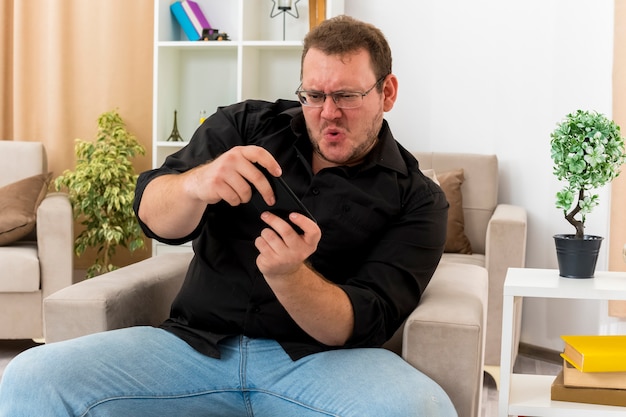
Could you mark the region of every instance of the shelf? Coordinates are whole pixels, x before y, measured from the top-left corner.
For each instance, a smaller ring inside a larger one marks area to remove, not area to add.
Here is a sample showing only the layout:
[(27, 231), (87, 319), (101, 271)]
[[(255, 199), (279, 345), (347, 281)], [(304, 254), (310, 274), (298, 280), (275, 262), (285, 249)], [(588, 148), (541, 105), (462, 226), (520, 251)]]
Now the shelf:
[(626, 299), (626, 272), (596, 271), (594, 278), (583, 279), (567, 278), (560, 277), (555, 270), (547, 269), (515, 268), (510, 268), (507, 275), (507, 284), (504, 289), (504, 296), (509, 295), (527, 297), (548, 298), (583, 299), (596, 299), (600, 300), (619, 299)]
[(302, 41), (245, 41), (240, 43), (244, 47), (266, 48), (279, 49), (293, 49), (302, 50), (303, 45)]
[(188, 253), (192, 251), (192, 247), (191, 243), (187, 243), (180, 245), (169, 245), (156, 242), (153, 247), (153, 256), (157, 256), (162, 254), (171, 253)]
[(518, 374), (513, 374), (511, 377), (511, 391), (508, 411), (509, 415), (557, 417), (579, 417), (622, 416), (626, 415), (626, 407), (621, 407), (558, 401), (552, 401), (550, 398), (550, 387), (556, 376)]
[(256, 41), (208, 41), (204, 42), (198, 41), (162, 41), (157, 43), (157, 48), (168, 49), (166, 48), (177, 49), (199, 49), (222, 48), (235, 48), (242, 47), (267, 48), (278, 49), (282, 48), (287, 49), (297, 49), (301, 50), (303, 44), (302, 41), (264, 41), (258, 40)]
[(157, 43), (157, 47), (161, 49), (201, 49), (222, 48), (231, 48), (236, 49), (241, 43), (240, 42), (224, 41), (208, 41), (204, 42), (196, 41), (162, 41)]
[(597, 300), (626, 300), (626, 273), (618, 272), (596, 271), (594, 278), (578, 279), (560, 277), (557, 269), (509, 268), (505, 279), (503, 292), (501, 366), (499, 404), (499, 417), (510, 416), (571, 417), (583, 417), (626, 416), (626, 407), (620, 407), (570, 402), (554, 401), (550, 399), (552, 383), (556, 377), (538, 375), (512, 374), (513, 352), (517, 351), (513, 341), (514, 336), (512, 330), (519, 319), (515, 305), (525, 297), (564, 299)]
[(172, 141), (157, 141), (156, 144), (157, 146), (162, 147), (180, 148), (186, 146), (188, 143), (188, 141), (176, 141), (178, 142)]
[[(161, 166), (166, 157), (186, 145), (199, 125), (200, 113), (204, 112), (207, 117), (214, 113), (218, 107), (225, 106), (248, 99), (259, 99), (273, 101), (280, 99), (296, 99), (295, 92), (300, 82), (300, 63), (304, 37), (309, 30), (308, 7), (304, 1), (298, 4), (299, 18), (285, 16), (285, 40), (283, 40), (283, 16), (270, 17), (273, 4), (270, 0), (196, 0), (212, 28), (228, 34), (229, 41), (189, 41), (171, 12), (170, 5), (173, 0), (155, 0), (154, 14), (154, 44), (152, 162), (154, 168)], [(327, 17), (343, 14), (344, 0), (327, 0)], [(175, 110), (177, 127), (184, 142), (166, 142), (173, 129)], [(153, 254), (161, 253), (170, 247), (153, 242)], [(185, 245), (171, 250), (191, 250), (191, 245)]]

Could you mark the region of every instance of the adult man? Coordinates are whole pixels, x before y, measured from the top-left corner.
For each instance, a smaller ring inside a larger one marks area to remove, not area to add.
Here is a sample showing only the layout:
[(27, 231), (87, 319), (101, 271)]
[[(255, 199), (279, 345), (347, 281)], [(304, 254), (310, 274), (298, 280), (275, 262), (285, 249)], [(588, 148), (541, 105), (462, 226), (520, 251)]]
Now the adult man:
[[(161, 168), (143, 173), (138, 180), (135, 208), (146, 235), (174, 244), (194, 240), (195, 255), (181, 290), (173, 304), (170, 317), (159, 329), (135, 328), (89, 336), (25, 353), (7, 371), (6, 382), (0, 387), (0, 416), (34, 415), (36, 410), (54, 411), (54, 415), (324, 416), (454, 416), (454, 408), (440, 387), (392, 353), (379, 348), (414, 309), (439, 260), (444, 246), (447, 202), (441, 190), (419, 172), (417, 161), (394, 140), (382, 114), (394, 106), (398, 83), (391, 71), (391, 54), (383, 34), (373, 26), (342, 16), (323, 23), (306, 35), (298, 102), (280, 100), (274, 103), (249, 101), (220, 109), (199, 128), (188, 146), (169, 158)], [(255, 189), (271, 207), (276, 197), (258, 164), (275, 176), (282, 175), (317, 220), (292, 212), (288, 218), (302, 233), (269, 211), (260, 214), (250, 202)], [(36, 363), (37, 375), (54, 383), (29, 397), (27, 401), (46, 405), (26, 413), (1, 404), (25, 399), (29, 363)], [(63, 383), (74, 379), (77, 385), (63, 391)]]

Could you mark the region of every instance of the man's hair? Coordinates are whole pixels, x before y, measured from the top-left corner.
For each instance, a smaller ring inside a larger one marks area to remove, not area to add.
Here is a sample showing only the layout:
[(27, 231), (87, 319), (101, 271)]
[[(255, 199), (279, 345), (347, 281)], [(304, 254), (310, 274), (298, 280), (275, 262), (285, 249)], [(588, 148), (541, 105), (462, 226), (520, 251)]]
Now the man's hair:
[[(301, 62), (301, 69), (307, 52), (312, 48), (318, 49), (327, 55), (343, 55), (356, 52), (362, 48), (370, 53), (371, 65), (377, 80), (392, 72), (392, 60), (390, 47), (384, 35), (378, 28), (371, 24), (363, 22), (346, 15), (341, 15), (322, 22), (311, 30), (304, 38), (304, 47)], [(376, 87), (381, 90), (381, 83)]]

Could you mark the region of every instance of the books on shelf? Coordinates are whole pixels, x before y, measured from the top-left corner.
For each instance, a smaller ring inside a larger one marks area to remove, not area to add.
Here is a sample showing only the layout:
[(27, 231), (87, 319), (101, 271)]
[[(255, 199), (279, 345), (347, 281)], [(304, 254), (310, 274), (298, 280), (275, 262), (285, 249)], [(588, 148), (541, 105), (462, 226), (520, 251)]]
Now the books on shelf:
[(187, 38), (192, 41), (200, 40), (200, 35), (196, 30), (193, 24), (186, 13), (180, 1), (176, 1), (170, 5), (170, 9), (173, 14), (180, 25)]
[(210, 25), (199, 6), (195, 1), (189, 0), (182, 0), (181, 4), (187, 15), (191, 21), (198, 34), (198, 38), (200, 38), (202, 34), (204, 29), (211, 29)]
[(626, 390), (626, 372), (582, 372), (577, 369), (566, 360), (564, 360), (563, 371), (563, 382), (566, 387), (591, 388), (606, 388)]
[(204, 29), (211, 29), (211, 27), (198, 4), (194, 1), (190, 0), (182, 0), (173, 2), (170, 6), (170, 9), (188, 39), (192, 41), (200, 40)]
[(571, 387), (566, 386), (564, 382), (564, 374), (562, 371), (555, 379), (551, 386), (551, 399), (557, 401), (563, 401), (592, 404), (621, 406), (626, 406), (626, 390), (605, 388)]
[(561, 337), (565, 343), (564, 352), (560, 355), (578, 370), (582, 372), (626, 372), (626, 335), (563, 335)]

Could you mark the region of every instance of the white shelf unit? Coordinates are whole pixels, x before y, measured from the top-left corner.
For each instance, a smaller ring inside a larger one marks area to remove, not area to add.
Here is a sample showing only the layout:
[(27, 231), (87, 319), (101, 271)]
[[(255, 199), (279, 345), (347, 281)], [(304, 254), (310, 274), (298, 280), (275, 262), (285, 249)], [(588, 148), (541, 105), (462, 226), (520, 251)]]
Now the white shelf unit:
[(558, 274), (558, 270), (522, 268), (509, 268), (504, 285), (502, 342), (499, 408), (498, 417), (515, 416), (560, 417), (592, 417), (626, 416), (626, 407), (609, 406), (551, 400), (551, 386), (555, 376), (518, 374), (512, 374), (514, 325), (516, 318), (515, 304), (525, 297), (556, 299), (611, 300), (626, 300), (626, 272), (595, 272), (595, 278), (583, 279), (562, 278)]
[[(299, 84), (302, 40), (309, 29), (308, 2), (301, 1), (294, 5), (298, 10), (298, 19), (288, 14), (285, 18), (285, 40), (283, 40), (283, 15), (270, 18), (273, 0), (196, 0), (212, 28), (228, 33), (229, 41), (188, 41), (170, 10), (171, 0), (155, 0), (154, 15), (153, 124), (152, 153), (152, 167), (159, 167), (166, 157), (184, 146), (199, 125), (201, 111), (210, 116), (219, 107), (247, 99), (260, 99), (273, 101), (279, 98), (295, 99), (295, 91)], [(343, 13), (345, 0), (327, 0), (327, 17)], [(166, 252), (191, 249), (189, 244), (178, 248), (153, 242), (153, 255)], [(184, 142), (167, 142), (174, 125), (174, 111), (177, 111), (177, 128)]]

